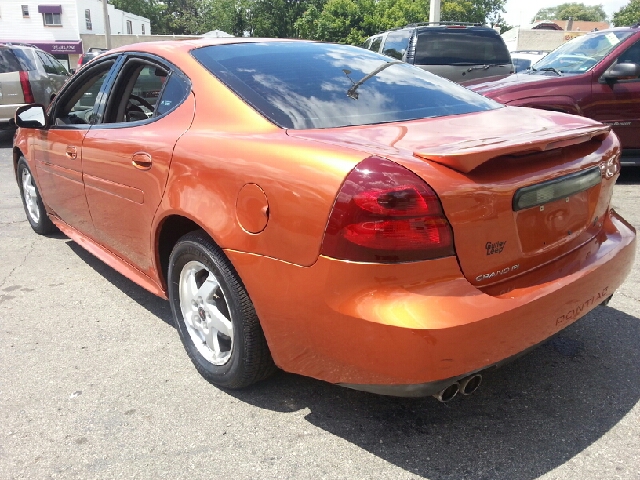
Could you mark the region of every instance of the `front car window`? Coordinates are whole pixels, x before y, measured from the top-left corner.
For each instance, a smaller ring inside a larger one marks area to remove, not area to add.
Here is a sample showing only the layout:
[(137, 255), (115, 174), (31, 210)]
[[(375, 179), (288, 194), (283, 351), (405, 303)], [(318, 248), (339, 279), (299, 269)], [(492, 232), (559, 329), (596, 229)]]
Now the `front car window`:
[(356, 47), (306, 42), (269, 42), (208, 46), (191, 51), (192, 55), (207, 69), (269, 120), (284, 128), (303, 129), (372, 124), (469, 113), (500, 108), (499, 104), (451, 82), (400, 61)]
[(564, 44), (536, 63), (534, 72), (555, 69), (560, 73), (573, 74), (578, 74), (583, 73), (591, 69), (613, 50), (617, 45), (628, 37), (634, 33), (631, 31), (610, 31), (594, 33), (578, 37)]
[(99, 68), (95, 68), (85, 74), (80, 78), (65, 92), (64, 97), (59, 99), (55, 114), (55, 123), (57, 126), (78, 125), (92, 125), (99, 122), (98, 113), (100, 102), (100, 92), (113, 64), (113, 61), (103, 63)]

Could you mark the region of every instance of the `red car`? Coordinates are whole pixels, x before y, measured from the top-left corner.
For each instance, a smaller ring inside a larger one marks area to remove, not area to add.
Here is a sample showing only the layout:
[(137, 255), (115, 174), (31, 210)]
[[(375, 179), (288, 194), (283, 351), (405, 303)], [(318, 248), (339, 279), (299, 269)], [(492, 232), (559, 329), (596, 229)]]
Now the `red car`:
[(300, 41), (227, 38), (138, 44), (105, 53), (82, 68), (63, 88), (47, 112), (36, 104), (18, 109), (13, 161), (28, 221), (38, 234), (50, 233), (54, 225), (80, 245), (146, 289), (169, 300), (185, 349), (199, 372), (214, 385), (237, 389), (267, 377), (275, 367), (361, 390), (392, 395), (435, 395), (442, 400), (473, 392), (481, 382), (481, 372), (540, 343), (609, 299), (630, 271), (635, 253), (635, 230), (609, 207), (619, 169), (619, 142), (608, 126), (577, 116), (501, 105), (419, 68), (357, 47)]
[(640, 28), (636, 27), (625, 27), (589, 33), (564, 44), (538, 62), (529, 70), (507, 77), (497, 79), (463, 83), (469, 88), (499, 102), (512, 106), (524, 106), (581, 115), (610, 125), (621, 141), (622, 149), (621, 164), (626, 165), (640, 165)]

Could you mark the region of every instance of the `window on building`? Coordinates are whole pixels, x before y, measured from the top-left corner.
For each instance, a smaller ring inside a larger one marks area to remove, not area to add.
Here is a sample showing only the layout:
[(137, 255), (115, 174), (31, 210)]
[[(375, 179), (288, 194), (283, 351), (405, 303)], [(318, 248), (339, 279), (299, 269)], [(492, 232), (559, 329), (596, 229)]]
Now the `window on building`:
[(59, 13), (45, 13), (43, 14), (44, 24), (46, 26), (60, 26), (62, 25), (61, 20), (61, 14)]
[(29, 12), (28, 5), (23, 5), (21, 6), (22, 10), (22, 13), (23, 17), (29, 17)]
[(132, 22), (129, 20), (126, 21), (127, 34), (131, 35), (132, 34), (133, 34)]
[(145, 35), (145, 25), (143, 24), (142, 23), (141, 30), (142, 35)]
[(92, 30), (92, 26), (90, 9), (85, 9), (85, 19), (86, 29), (88, 30)]

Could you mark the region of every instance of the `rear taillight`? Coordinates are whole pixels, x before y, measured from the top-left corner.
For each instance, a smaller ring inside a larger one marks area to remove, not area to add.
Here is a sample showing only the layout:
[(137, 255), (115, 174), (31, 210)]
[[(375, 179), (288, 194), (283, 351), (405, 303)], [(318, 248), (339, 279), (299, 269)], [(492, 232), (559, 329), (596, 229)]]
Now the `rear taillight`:
[(35, 99), (32, 91), (27, 71), (20, 71), (19, 73), (20, 77), (20, 81), (23, 93), (24, 98), (24, 102), (27, 104), (35, 103)]
[(404, 167), (385, 159), (371, 157), (362, 161), (349, 173), (339, 192), (329, 219), (321, 251), (323, 255), (340, 259), (366, 262), (391, 263), (424, 260), (454, 255), (452, 232), (436, 194), (422, 179)]

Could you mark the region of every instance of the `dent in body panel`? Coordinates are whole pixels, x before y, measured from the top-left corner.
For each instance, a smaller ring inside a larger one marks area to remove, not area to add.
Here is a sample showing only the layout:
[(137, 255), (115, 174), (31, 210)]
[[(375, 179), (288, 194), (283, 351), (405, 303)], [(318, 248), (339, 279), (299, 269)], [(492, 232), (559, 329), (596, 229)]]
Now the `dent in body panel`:
[[(333, 147), (320, 146), (316, 143), (289, 137), (281, 130), (268, 134), (257, 135), (223, 134), (193, 128), (177, 142), (166, 191), (155, 225), (159, 225), (164, 217), (173, 214), (184, 215), (202, 226), (221, 247), (268, 256), (299, 265), (311, 265), (317, 260), (327, 221), (337, 193), (346, 175), (366, 154)], [(269, 202), (269, 221), (263, 231), (256, 235), (248, 232), (239, 225), (235, 209), (238, 194), (247, 183), (255, 184), (263, 190)]]

